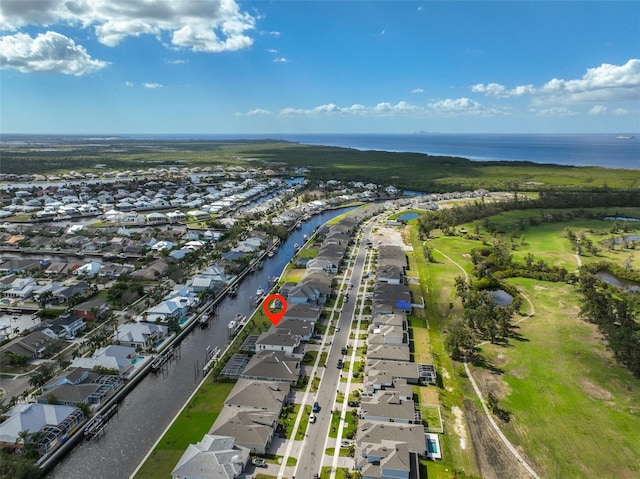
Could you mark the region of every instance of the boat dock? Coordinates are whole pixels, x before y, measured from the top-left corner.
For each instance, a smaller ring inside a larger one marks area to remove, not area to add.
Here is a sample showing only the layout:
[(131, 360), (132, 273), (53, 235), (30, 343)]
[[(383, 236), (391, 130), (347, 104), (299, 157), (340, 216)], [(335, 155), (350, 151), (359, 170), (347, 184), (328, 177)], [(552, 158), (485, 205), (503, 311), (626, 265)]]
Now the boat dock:
[(104, 433), (104, 430), (109, 420), (112, 416), (116, 414), (118, 408), (118, 404), (114, 404), (102, 413), (97, 415), (92, 419), (87, 424), (84, 430), (84, 435), (87, 441), (100, 435), (100, 433)]

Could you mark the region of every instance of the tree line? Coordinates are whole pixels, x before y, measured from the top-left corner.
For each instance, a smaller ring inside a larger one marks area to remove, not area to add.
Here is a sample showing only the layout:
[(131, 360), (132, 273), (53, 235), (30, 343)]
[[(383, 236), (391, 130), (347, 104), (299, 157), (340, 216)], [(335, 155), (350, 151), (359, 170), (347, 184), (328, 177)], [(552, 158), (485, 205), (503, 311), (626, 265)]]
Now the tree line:
[[(423, 213), (417, 220), (421, 237), (428, 239), (433, 230), (440, 229), (445, 235), (451, 234), (455, 226), (485, 218), (507, 211), (526, 209), (541, 209), (540, 217), (529, 218), (529, 225), (533, 226), (542, 222), (551, 221), (563, 221), (569, 218), (593, 218), (598, 216), (585, 208), (604, 207), (621, 207), (640, 204), (640, 190), (613, 190), (606, 188), (595, 189), (586, 191), (571, 191), (548, 189), (539, 192), (539, 198), (535, 199), (518, 196), (516, 192), (511, 199), (504, 201), (486, 201), (482, 199), (456, 206), (452, 208)], [(555, 211), (549, 212), (544, 209), (566, 209), (575, 208), (570, 211), (561, 212)], [(495, 226), (489, 222), (486, 226), (489, 231), (494, 232)]]
[(579, 288), (583, 295), (583, 301), (581, 312), (588, 320), (596, 324), (601, 332), (607, 339), (608, 347), (612, 352), (617, 361), (626, 366), (636, 377), (640, 377), (640, 324), (638, 320), (638, 312), (640, 304), (640, 298), (635, 294), (629, 294), (603, 281), (593, 272), (583, 267), (580, 274)]

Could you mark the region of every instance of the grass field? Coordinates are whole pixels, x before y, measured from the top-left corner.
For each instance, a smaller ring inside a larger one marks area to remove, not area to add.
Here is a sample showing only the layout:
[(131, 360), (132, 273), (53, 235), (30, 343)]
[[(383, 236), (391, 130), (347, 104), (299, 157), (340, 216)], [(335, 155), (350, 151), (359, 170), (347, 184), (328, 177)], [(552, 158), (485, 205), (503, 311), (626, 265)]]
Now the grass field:
[(189, 444), (194, 444), (200, 441), (212, 426), (220, 411), (224, 405), (224, 401), (233, 387), (234, 383), (206, 383), (196, 393), (174, 422), (135, 476), (135, 479), (155, 479), (161, 477), (168, 477)]
[[(431, 404), (440, 404), (446, 433), (440, 436), (443, 459), (439, 461), (427, 461), (423, 463), (430, 479), (449, 479), (454, 477), (454, 470), (464, 471), (470, 474), (478, 474), (474, 456), (474, 448), (468, 439), (468, 433), (462, 410), (463, 391), (452, 362), (444, 350), (443, 341), (443, 330), (446, 330), (447, 315), (461, 313), (459, 305), (449, 308), (449, 303), (454, 301), (452, 288), (454, 277), (462, 273), (456, 266), (442, 258), (436, 263), (429, 263), (422, 254), (422, 242), (418, 237), (416, 228), (410, 228), (406, 242), (412, 246), (415, 254), (409, 256), (409, 274), (420, 278), (422, 294), (426, 302), (426, 309), (416, 311), (416, 317), (411, 320), (414, 338), (416, 334), (423, 338), (428, 330), (428, 347), (418, 346), (414, 339), (414, 355), (431, 354), (441, 379), (441, 385), (436, 388), (428, 386), (423, 400)], [(434, 390), (437, 390), (437, 401), (434, 400)]]
[[(523, 340), (512, 339), (507, 347), (485, 344), (481, 350), (493, 367), (503, 370), (504, 374), (496, 374), (485, 369), (473, 368), (474, 377), (485, 394), (492, 390), (500, 399), (500, 406), (511, 413), (511, 421), (501, 426), (506, 435), (528, 458), (542, 476), (552, 478), (608, 477), (625, 478), (640, 477), (640, 459), (637, 454), (640, 443), (640, 383), (613, 360), (594, 325), (582, 321), (579, 317), (579, 297), (574, 287), (563, 283), (550, 283), (520, 278), (507, 280), (530, 299), (535, 309), (535, 315), (518, 323), (517, 330)], [(553, 265), (563, 266), (572, 271), (577, 269), (575, 252), (563, 234), (564, 228), (570, 228), (578, 234), (583, 232), (596, 244), (610, 235), (611, 221), (578, 219), (559, 223), (546, 223), (533, 227), (528, 226), (514, 234), (508, 230), (534, 212), (520, 211), (490, 217), (491, 221), (499, 224), (508, 231), (501, 239), (514, 238), (513, 258), (521, 261), (528, 252)], [(436, 238), (428, 242), (434, 249), (435, 262), (427, 265), (430, 304), (437, 313), (430, 316), (432, 343), (442, 327), (446, 327), (447, 316), (459, 315), (459, 302), (454, 298), (453, 283), (455, 276), (463, 275), (461, 268), (471, 275), (470, 250), (483, 243), (458, 236)], [(609, 251), (603, 248), (597, 256), (585, 255), (580, 258), (585, 263), (606, 259), (619, 264), (629, 257), (637, 268), (640, 260), (637, 250)], [(640, 209), (625, 209), (625, 216), (640, 217)], [(491, 242), (491, 236), (481, 227), (481, 233), (487, 242)], [(628, 234), (637, 234), (638, 228), (632, 224)], [(428, 462), (430, 477), (447, 477), (431, 473), (431, 466)], [(461, 468), (454, 455), (451, 465)], [(466, 229), (473, 232), (473, 224), (467, 224)], [(470, 395), (470, 390), (465, 384), (464, 393)], [(447, 452), (446, 440), (442, 449)]]
[(494, 345), (484, 345), (482, 350), (494, 365), (505, 370), (499, 390), (505, 398), (500, 405), (512, 413), (513, 419), (501, 428), (513, 442), (520, 445), (545, 477), (608, 477), (625, 478), (640, 477), (640, 458), (637, 453), (640, 442), (640, 382), (625, 370), (617, 365), (603, 343), (595, 325), (586, 323), (579, 318), (579, 306), (573, 287), (563, 284), (520, 279), (511, 281), (525, 292), (536, 306), (536, 317), (521, 323), (519, 332), (526, 340), (505, 348)]

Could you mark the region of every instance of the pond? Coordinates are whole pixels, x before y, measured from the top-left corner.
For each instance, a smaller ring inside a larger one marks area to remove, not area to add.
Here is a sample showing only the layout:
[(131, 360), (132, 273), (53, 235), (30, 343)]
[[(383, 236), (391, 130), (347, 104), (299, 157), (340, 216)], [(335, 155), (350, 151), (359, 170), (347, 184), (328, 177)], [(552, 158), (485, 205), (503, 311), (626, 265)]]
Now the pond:
[(615, 238), (615, 243), (617, 244), (621, 244), (624, 237), (624, 241), (629, 242), (640, 241), (640, 235), (634, 234), (632, 235), (628, 235), (621, 237)]
[(504, 307), (510, 305), (514, 299), (512, 295), (501, 289), (496, 290), (490, 290), (488, 291), (494, 298), (497, 304)]
[(636, 222), (640, 221), (640, 219), (636, 218), (620, 216), (608, 216), (604, 218), (605, 220), (618, 221), (625, 221)]
[(640, 284), (636, 282), (621, 279), (617, 277), (608, 271), (601, 271), (596, 274), (599, 278), (608, 283), (621, 288), (625, 288), (635, 292), (640, 292)]
[(407, 221), (415, 219), (419, 216), (419, 214), (414, 212), (408, 212), (396, 218), (399, 221)]

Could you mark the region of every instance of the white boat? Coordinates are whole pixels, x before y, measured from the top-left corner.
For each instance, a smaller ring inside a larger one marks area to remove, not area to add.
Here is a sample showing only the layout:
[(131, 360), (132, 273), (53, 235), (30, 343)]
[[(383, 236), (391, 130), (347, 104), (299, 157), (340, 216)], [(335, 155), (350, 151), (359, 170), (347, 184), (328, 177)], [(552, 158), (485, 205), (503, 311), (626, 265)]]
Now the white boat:
[(265, 291), (261, 285), (257, 290), (256, 292), (256, 296), (259, 298), (263, 296), (265, 293)]
[(619, 139), (631, 139), (635, 137), (632, 135), (618, 135), (614, 138)]
[(296, 251), (300, 249), (300, 245), (297, 243), (295, 243), (294, 246), (294, 248)]
[(307, 240), (308, 238), (308, 234), (304, 234), (303, 237), (304, 240)]

